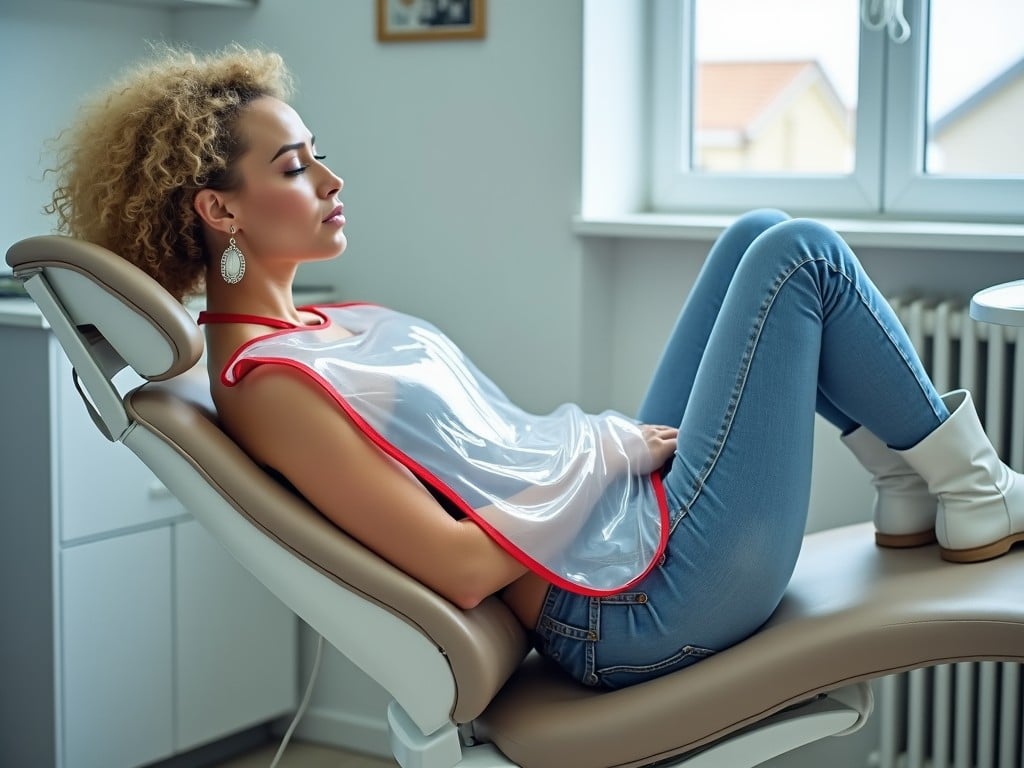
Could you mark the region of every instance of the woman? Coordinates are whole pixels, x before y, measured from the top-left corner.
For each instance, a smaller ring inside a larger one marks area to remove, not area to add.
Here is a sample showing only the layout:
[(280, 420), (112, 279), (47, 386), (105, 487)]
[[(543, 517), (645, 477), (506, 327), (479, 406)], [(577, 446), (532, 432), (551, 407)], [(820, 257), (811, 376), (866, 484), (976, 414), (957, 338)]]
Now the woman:
[(206, 287), (208, 348), (213, 394), (223, 426), (257, 461), (282, 473), (323, 514), (374, 551), (465, 610), (497, 593), (535, 636), (537, 647), (584, 684), (617, 688), (680, 668), (750, 636), (774, 611), (790, 578), (802, 539), (808, 502), (814, 413), (825, 416), (875, 478), (877, 543), (909, 547), (938, 539), (945, 557), (968, 561), (1000, 555), (1024, 537), (1024, 483), (999, 460), (980, 427), (968, 393), (937, 394), (893, 313), (841, 239), (822, 225), (765, 209), (740, 217), (716, 242), (672, 333), (636, 421), (611, 412), (591, 416), (568, 404), (541, 418), (520, 411), (432, 325), (375, 305), (296, 308), (290, 290), (299, 264), (339, 256), (347, 247), (341, 181), (324, 163), (310, 131), (286, 101), (289, 77), (278, 55), (235, 48), (206, 58), (169, 50), (134, 72), (88, 109), (68, 138), (52, 207), (64, 231), (113, 249), (146, 270), (178, 298)]

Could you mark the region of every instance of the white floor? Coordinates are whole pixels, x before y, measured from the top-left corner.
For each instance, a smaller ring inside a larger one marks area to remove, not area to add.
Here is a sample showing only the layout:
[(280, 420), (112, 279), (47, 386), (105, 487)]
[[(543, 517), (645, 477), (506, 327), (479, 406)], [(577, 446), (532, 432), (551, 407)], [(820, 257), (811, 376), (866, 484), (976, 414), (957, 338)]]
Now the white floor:
[[(277, 768), (395, 768), (395, 762), (343, 751), (336, 748), (294, 741), (288, 745)], [(218, 768), (269, 768), (278, 748), (276, 743), (259, 749), (221, 764)]]

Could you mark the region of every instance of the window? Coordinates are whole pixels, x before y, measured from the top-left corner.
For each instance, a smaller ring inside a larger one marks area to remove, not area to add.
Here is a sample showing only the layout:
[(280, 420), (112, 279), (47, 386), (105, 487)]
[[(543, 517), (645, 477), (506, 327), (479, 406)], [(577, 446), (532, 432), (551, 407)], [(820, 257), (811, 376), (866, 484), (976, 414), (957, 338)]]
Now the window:
[(989, 0), (972, 7), (970, 13), (963, 13), (965, 6), (952, 0), (931, 0), (928, 26), (926, 120), (927, 134), (925, 170), (928, 174), (999, 176), (1014, 175), (1024, 178), (1024, 142), (1021, 138), (1024, 122), (1024, 5), (1018, 0)]
[[(657, 211), (730, 212), (761, 205), (776, 205), (807, 214), (1020, 221), (1024, 208), (1024, 46), (1024, 4), (1016, 0), (976, 0), (968, 5), (954, 0), (655, 0), (651, 29), (652, 42), (650, 207)], [(875, 21), (880, 6), (902, 7), (910, 37), (901, 43), (900, 17), (873, 30), (861, 20)]]
[[(691, 169), (695, 171), (734, 171), (780, 173), (852, 173), (857, 90), (857, 0), (797, 0), (709, 2), (695, 2), (694, 15), (693, 115)], [(763, 34), (781, 22), (792, 34)], [(821, 34), (798, 33), (802, 29), (817, 29)]]

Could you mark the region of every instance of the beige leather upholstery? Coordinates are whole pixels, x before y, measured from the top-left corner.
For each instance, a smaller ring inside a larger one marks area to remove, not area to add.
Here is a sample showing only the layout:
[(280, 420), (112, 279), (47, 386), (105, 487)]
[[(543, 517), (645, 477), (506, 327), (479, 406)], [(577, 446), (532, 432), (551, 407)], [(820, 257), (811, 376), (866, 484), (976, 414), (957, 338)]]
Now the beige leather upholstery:
[[(14, 245), (7, 260), (23, 278), (43, 271), (89, 347), (108, 342), (129, 365), (147, 367), (148, 382), (124, 398), (131, 427), (151, 432), (191, 464), (216, 493), (296, 559), (386, 610), (429, 638), (450, 666), (456, 689), (451, 722), (465, 724), (476, 739), (492, 742), (510, 759), (524, 768), (576, 768), (641, 765), (700, 748), (820, 693), (893, 672), (950, 661), (981, 659), (1024, 661), (1024, 549), (992, 562), (959, 566), (941, 561), (935, 548), (901, 551), (875, 548), (870, 524), (809, 535), (784, 603), (763, 630), (745, 642), (681, 672), (622, 691), (601, 693), (570, 682), (527, 649), (527, 635), (500, 601), (493, 597), (473, 611), (461, 611), (359, 545), (251, 461), (218, 426), (210, 398), (206, 370), (196, 365), (202, 338), (188, 313), (143, 273), (104, 249), (67, 238), (43, 236)], [(132, 314), (128, 328), (93, 315), (103, 295)], [(99, 296), (83, 301), (76, 280), (62, 282), (65, 271), (98, 286)]]
[[(203, 352), (203, 336), (189, 314), (147, 275), (100, 246), (60, 236), (48, 235), (24, 239), (8, 249), (7, 260), (17, 275), (23, 277), (50, 267), (55, 290), (60, 294), (64, 310), (73, 315), (90, 315), (80, 321), (97, 330), (139, 374), (151, 380), (169, 379), (191, 368)], [(84, 293), (94, 286), (122, 305), (135, 322), (131, 324), (123, 323), (117, 314), (95, 312), (97, 301), (87, 302)], [(138, 345), (139, 338), (164, 346), (166, 365), (156, 369), (140, 362), (140, 357), (151, 359)], [(146, 338), (151, 330), (154, 339)]]

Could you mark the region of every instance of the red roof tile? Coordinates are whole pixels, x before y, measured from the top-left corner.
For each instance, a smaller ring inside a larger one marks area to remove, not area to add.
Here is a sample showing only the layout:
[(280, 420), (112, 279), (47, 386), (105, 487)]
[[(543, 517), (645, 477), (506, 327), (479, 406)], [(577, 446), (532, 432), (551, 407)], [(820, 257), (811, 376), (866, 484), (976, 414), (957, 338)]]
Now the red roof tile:
[(805, 69), (816, 65), (812, 60), (798, 61), (703, 62), (699, 64), (697, 86), (697, 128), (701, 130), (742, 130), (748, 126), (766, 109), (771, 106), (782, 93)]

